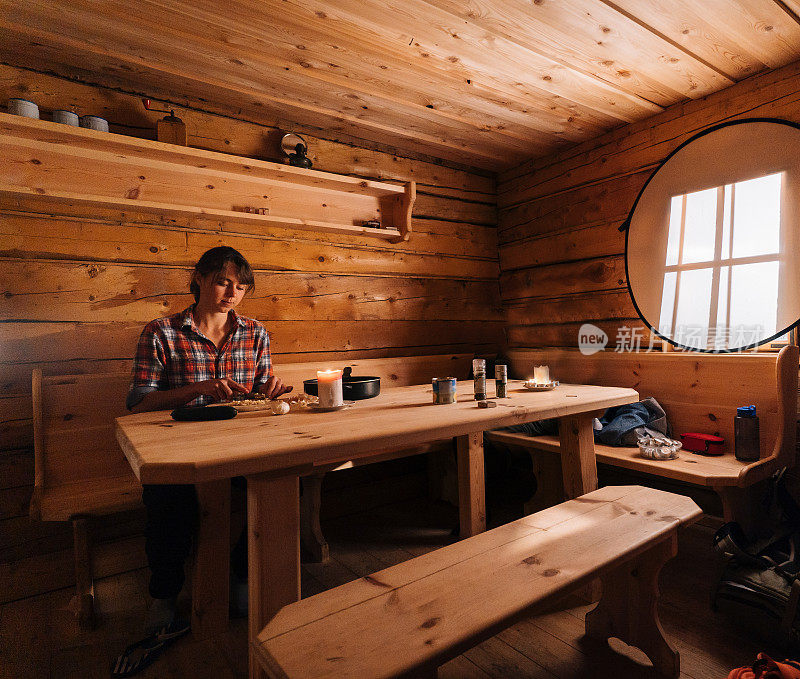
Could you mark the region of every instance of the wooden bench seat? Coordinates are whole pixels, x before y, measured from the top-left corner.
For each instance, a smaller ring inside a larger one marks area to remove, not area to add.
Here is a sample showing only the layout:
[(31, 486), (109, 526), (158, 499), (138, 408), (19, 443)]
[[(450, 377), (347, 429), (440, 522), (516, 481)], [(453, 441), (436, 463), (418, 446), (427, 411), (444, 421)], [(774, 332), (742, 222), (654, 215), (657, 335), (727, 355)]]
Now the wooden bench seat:
[[(683, 453), (678, 459), (659, 461), (651, 460), (641, 457), (637, 448), (629, 447), (617, 447), (594, 443), (597, 462), (701, 486), (713, 487), (738, 485), (740, 478), (750, 472), (763, 462), (748, 463), (739, 461), (732, 455), (724, 455), (716, 457)], [(560, 453), (559, 436), (539, 436), (531, 437), (525, 434), (499, 431), (486, 433), (490, 440), (512, 446), (529, 447), (533, 446), (538, 450)]]
[[(652, 461), (639, 457), (637, 448), (615, 447), (595, 444), (597, 462), (715, 490), (721, 496), (725, 520), (737, 520), (749, 527), (753, 520), (748, 511), (750, 502), (743, 490), (767, 478), (779, 468), (794, 465), (797, 411), (798, 347), (789, 345), (778, 354), (746, 354), (622, 353), (606, 351), (589, 356), (571, 350), (511, 350), (509, 371), (517, 378), (526, 378), (536, 365), (549, 364), (551, 376), (561, 382), (631, 387), (637, 390), (642, 398), (654, 396), (665, 410), (675, 437), (686, 432), (701, 432), (719, 435), (725, 438), (725, 454), (716, 458), (681, 451), (679, 459), (668, 461)], [(734, 455), (734, 420), (737, 406), (755, 404), (759, 412), (761, 459), (750, 463), (739, 462)], [(490, 441), (523, 448), (535, 454), (539, 451), (559, 453), (559, 437), (527, 435), (496, 431), (486, 435)]]
[(677, 553), (677, 529), (698, 519), (702, 513), (692, 500), (683, 496), (635, 486), (617, 486), (599, 490), (282, 608), (258, 636), (253, 649), (255, 657), (268, 676), (279, 678), (324, 677), (371, 679), (406, 676), (434, 676), (437, 667), (523, 617), (543, 608), (599, 576), (603, 583), (603, 597), (585, 621), (588, 636), (604, 639), (614, 636), (643, 650), (661, 673), (677, 678), (680, 659), (664, 638), (657, 617), (658, 575), (663, 564)]
[[(84, 624), (92, 621), (93, 595), (88, 520), (92, 517), (140, 508), (142, 488), (117, 443), (115, 432), (115, 418), (126, 414), (125, 401), (130, 385), (130, 372), (124, 372), (60, 376), (43, 376), (41, 370), (34, 370), (32, 378), (34, 425), (35, 479), (30, 511), (33, 518), (44, 521), (72, 521), (75, 540), (76, 577), (79, 620)], [(472, 354), (438, 355), (381, 359), (332, 360), (303, 363), (275, 364), (275, 371), (286, 383), (294, 385), (296, 393), (303, 390), (302, 380), (314, 377), (317, 371), (335, 366), (352, 365), (355, 375), (373, 375), (381, 377), (382, 387), (399, 386), (428, 381), (435, 376), (450, 375), (465, 377), (469, 372)], [(320, 561), (327, 556), (327, 545), (319, 527), (319, 495), (323, 473), (307, 479), (303, 500), (303, 531), (305, 548)], [(376, 461), (432, 452), (453, 445), (449, 440), (436, 444), (390, 451)], [(354, 466), (346, 462), (330, 469)]]

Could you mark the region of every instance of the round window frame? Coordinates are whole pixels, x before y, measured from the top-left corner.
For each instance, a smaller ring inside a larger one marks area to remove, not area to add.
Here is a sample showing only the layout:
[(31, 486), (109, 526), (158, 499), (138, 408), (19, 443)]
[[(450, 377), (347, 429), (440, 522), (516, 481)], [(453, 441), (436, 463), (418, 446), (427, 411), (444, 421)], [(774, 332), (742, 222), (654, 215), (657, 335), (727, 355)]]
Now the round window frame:
[(764, 117), (756, 117), (723, 122), (714, 125), (691, 136), (668, 154), (653, 171), (639, 192), (625, 220), (618, 230), (625, 232), (625, 265), (626, 285), (629, 296), (639, 317), (645, 324), (651, 332), (664, 341), (679, 349), (691, 352), (714, 354), (732, 354), (753, 350), (789, 333), (800, 325), (800, 317), (793, 323), (784, 329), (755, 343), (739, 347), (723, 349), (706, 349), (688, 346), (680, 343), (662, 334), (646, 319), (637, 302), (630, 283), (628, 259), (630, 228), (635, 211), (643, 194), (658, 172), (679, 152), (694, 141), (723, 128), (750, 123), (774, 123), (788, 126), (800, 131), (800, 123), (778, 118)]

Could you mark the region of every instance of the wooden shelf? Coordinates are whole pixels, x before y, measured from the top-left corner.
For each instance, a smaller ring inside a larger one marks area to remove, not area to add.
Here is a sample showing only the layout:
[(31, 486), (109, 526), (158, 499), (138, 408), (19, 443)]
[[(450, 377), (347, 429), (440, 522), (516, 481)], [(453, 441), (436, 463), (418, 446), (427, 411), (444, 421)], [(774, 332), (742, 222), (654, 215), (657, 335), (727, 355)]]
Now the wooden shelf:
[[(0, 148), (5, 161), (0, 168), (0, 195), (46, 202), (73, 203), (140, 212), (184, 216), (205, 219), (244, 222), (309, 231), (368, 236), (396, 242), (407, 241), (411, 233), (411, 214), (415, 197), (415, 182), (399, 185), (366, 180), (197, 149), (75, 127), (0, 113)], [(363, 227), (364, 221), (379, 219), (384, 228)]]

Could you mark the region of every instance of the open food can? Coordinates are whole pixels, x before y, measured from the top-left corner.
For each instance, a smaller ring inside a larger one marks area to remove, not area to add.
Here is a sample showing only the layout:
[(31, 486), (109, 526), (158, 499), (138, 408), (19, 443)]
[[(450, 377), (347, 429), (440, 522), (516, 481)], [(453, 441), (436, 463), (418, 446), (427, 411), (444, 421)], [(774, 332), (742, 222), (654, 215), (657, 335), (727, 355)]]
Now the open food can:
[(433, 394), (433, 404), (451, 404), (456, 402), (457, 394), (457, 381), (455, 377), (447, 377), (445, 378), (433, 378), (432, 382)]

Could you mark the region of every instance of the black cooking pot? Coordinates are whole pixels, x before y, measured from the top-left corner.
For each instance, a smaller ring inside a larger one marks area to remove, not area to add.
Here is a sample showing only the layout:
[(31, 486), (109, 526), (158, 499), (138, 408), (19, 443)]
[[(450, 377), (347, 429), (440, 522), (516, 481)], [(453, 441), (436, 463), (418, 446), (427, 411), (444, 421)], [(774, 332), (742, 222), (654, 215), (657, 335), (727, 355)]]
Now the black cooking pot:
[[(352, 376), (352, 367), (346, 367), (343, 371), (343, 396), (344, 400), (361, 400), (376, 397), (380, 392), (380, 378), (372, 376)], [(306, 394), (318, 396), (318, 384), (317, 379), (304, 380), (304, 390)]]

